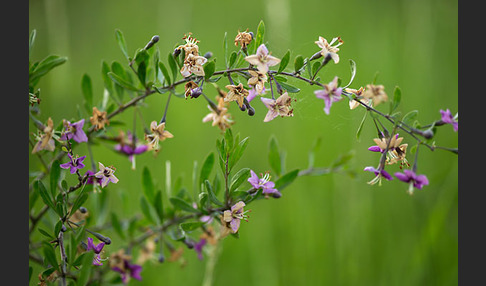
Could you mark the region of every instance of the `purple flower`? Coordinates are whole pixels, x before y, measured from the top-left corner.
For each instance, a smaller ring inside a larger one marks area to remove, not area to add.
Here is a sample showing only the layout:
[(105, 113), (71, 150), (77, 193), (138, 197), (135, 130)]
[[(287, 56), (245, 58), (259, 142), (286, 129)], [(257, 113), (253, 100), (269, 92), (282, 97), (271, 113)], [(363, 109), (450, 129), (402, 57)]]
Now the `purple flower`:
[(256, 66), (259, 71), (263, 74), (267, 73), (270, 66), (274, 66), (280, 63), (281, 60), (275, 57), (271, 56), (268, 50), (264, 44), (261, 44), (257, 49), (256, 54), (247, 56), (246, 55), (245, 60), (251, 64)]
[(253, 187), (253, 188), (258, 189), (262, 188), (262, 193), (265, 194), (275, 194), (279, 197), (281, 196), (280, 192), (276, 189), (275, 188), (275, 183), (271, 181), (270, 182), (270, 177), (269, 173), (267, 173), (260, 178), (257, 175), (253, 170), (250, 170), (251, 175), (248, 181)]
[(341, 95), (342, 91), (342, 88), (338, 87), (337, 88), (338, 82), (338, 77), (336, 76), (328, 85), (324, 84), (324, 89), (314, 91), (315, 94), (317, 98), (323, 99), (325, 104), (324, 110), (326, 114), (329, 114), (332, 103), (338, 101), (342, 99)]
[(374, 173), (376, 177), (367, 183), (372, 185), (378, 182), (381, 184), (381, 179), (382, 177), (388, 180), (392, 180), (393, 178), (390, 174), (383, 169), (377, 169), (371, 166), (369, 166), (364, 168), (364, 171), (369, 171)]
[(413, 190), (414, 188), (421, 189), (424, 185), (428, 185), (429, 183), (428, 178), (424, 175), (417, 175), (414, 171), (406, 169), (402, 173), (398, 172), (394, 174), (399, 180), (404, 182), (409, 183), (409, 187), (408, 192), (413, 195)]
[(70, 139), (72, 139), (77, 142), (79, 143), (88, 141), (88, 138), (82, 129), (84, 125), (84, 118), (79, 121), (74, 123), (70, 123), (68, 120), (67, 124), (66, 131), (61, 135), (60, 140), (66, 141)]
[(118, 178), (114, 176), (115, 169), (112, 167), (105, 167), (100, 161), (99, 163), (99, 169), (100, 169), (94, 176), (100, 180), (101, 187), (104, 188), (109, 182), (116, 183), (118, 182)]
[(92, 238), (88, 237), (87, 240), (88, 241), (87, 248), (86, 250), (88, 251), (93, 250), (96, 255), (94, 256), (93, 261), (93, 265), (99, 265), (97, 266), (103, 265), (101, 262), (102, 260), (100, 256), (100, 254), (105, 244), (104, 242), (98, 243), (100, 244), (95, 245)]
[(116, 266), (111, 269), (113, 270), (120, 273), (121, 275), (122, 283), (127, 284), (130, 278), (133, 278), (138, 280), (142, 280), (142, 276), (141, 278), (140, 273), (142, 270), (142, 266), (135, 264), (131, 264), (128, 260), (124, 260), (122, 264), (123, 266), (124, 267), (120, 267)]
[(207, 240), (203, 238), (201, 238), (194, 246), (194, 248), (198, 255), (198, 259), (201, 260), (203, 259), (202, 250), (202, 249), (207, 242)]
[(114, 149), (119, 152), (128, 156), (129, 161), (132, 163), (132, 169), (135, 169), (135, 160), (134, 155), (136, 155), (141, 154), (145, 152), (149, 149), (148, 145), (142, 144), (144, 145), (137, 144), (137, 139), (132, 133), (128, 131), (127, 134), (127, 139), (129, 140), (125, 141), (122, 137), (120, 144), (115, 145)]
[(73, 158), (70, 153), (67, 154), (70, 159), (70, 161), (66, 163), (62, 164), (60, 164), (60, 167), (64, 169), (70, 169), (70, 173), (73, 174), (78, 170), (84, 168), (85, 166), (82, 162), (86, 157), (87, 156), (83, 156), (78, 158), (77, 156)]
[(231, 207), (231, 210), (225, 210), (223, 214), (222, 220), (226, 223), (226, 229), (229, 229), (230, 232), (235, 233), (238, 231), (240, 225), (241, 219), (246, 219), (247, 215), (246, 217), (244, 210), (243, 212), (243, 208), (246, 204), (242, 201), (240, 201)]
[(453, 127), (454, 131), (458, 132), (458, 123), (452, 115), (449, 109), (445, 110), (447, 111), (441, 110), (440, 111), (441, 115), (441, 119), (444, 123), (449, 124), (451, 124)]

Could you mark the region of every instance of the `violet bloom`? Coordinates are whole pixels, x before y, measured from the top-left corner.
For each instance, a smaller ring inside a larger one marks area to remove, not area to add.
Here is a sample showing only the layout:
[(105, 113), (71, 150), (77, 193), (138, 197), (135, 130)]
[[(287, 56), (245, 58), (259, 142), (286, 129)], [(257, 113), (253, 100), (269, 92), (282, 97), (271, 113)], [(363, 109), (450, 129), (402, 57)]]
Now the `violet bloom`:
[(124, 266), (121, 268), (117, 266), (113, 267), (112, 270), (113, 270), (120, 273), (121, 275), (122, 283), (127, 284), (130, 278), (133, 278), (138, 280), (142, 280), (142, 276), (141, 278), (140, 273), (142, 270), (142, 266), (135, 264), (131, 264), (128, 260), (124, 260), (122, 264)]
[(101, 187), (104, 188), (109, 182), (116, 183), (118, 182), (118, 178), (114, 176), (115, 169), (112, 167), (105, 167), (100, 161), (99, 163), (99, 169), (100, 169), (94, 176), (100, 180)]
[(342, 88), (337, 86), (338, 84), (338, 78), (337, 76), (328, 84), (324, 84), (324, 89), (314, 91), (315, 94), (317, 98), (323, 99), (325, 104), (324, 110), (326, 114), (329, 114), (332, 103), (338, 101), (342, 99), (341, 95), (342, 91)]
[(93, 185), (95, 182), (95, 180), (97, 184), (101, 186), (101, 184), (100, 180), (96, 177), (95, 176), (95, 172), (89, 170), (84, 174), (88, 176), (86, 181), (86, 185), (87, 184)]
[(440, 111), (441, 115), (441, 119), (444, 123), (451, 124), (453, 127), (454, 131), (458, 132), (458, 123), (452, 115), (449, 109), (445, 110), (447, 111), (441, 110)]
[(257, 190), (261, 188), (263, 194), (274, 194), (278, 197), (282, 196), (281, 195), (280, 192), (276, 189), (275, 188), (275, 183), (271, 181), (270, 182), (270, 177), (269, 173), (267, 173), (260, 178), (257, 175), (253, 170), (250, 170), (251, 175), (248, 181), (253, 187), (253, 188), (258, 189)]
[(198, 259), (201, 260), (203, 259), (202, 250), (204, 246), (207, 242), (207, 240), (203, 238), (201, 238), (194, 246), (194, 250), (196, 251), (198, 255)]
[(413, 194), (413, 190), (414, 188), (421, 189), (424, 185), (428, 185), (429, 183), (428, 178), (424, 175), (417, 175), (414, 171), (406, 169), (402, 173), (398, 172), (394, 174), (399, 180), (409, 184), (409, 188), (408, 190), (409, 194)]
[(130, 132), (127, 132), (127, 134), (128, 142), (122, 142), (119, 144), (115, 145), (114, 149), (119, 152), (128, 156), (129, 161), (132, 163), (132, 169), (135, 169), (135, 160), (134, 156), (145, 152), (149, 149), (148, 145), (142, 144), (144, 145), (137, 144), (137, 140), (135, 136)]
[(259, 72), (263, 74), (267, 73), (270, 66), (274, 66), (280, 63), (281, 60), (275, 57), (271, 56), (268, 50), (264, 44), (261, 44), (257, 49), (256, 54), (247, 56), (246, 55), (245, 60), (251, 64), (256, 66)]
[(242, 201), (240, 201), (231, 207), (231, 210), (225, 210), (223, 214), (222, 220), (226, 223), (226, 227), (230, 232), (235, 233), (238, 231), (240, 225), (241, 219), (246, 219), (247, 217), (244, 212), (243, 209), (246, 204)]
[(380, 170), (370, 166), (364, 168), (364, 171), (369, 171), (374, 173), (376, 177), (367, 183), (372, 185), (378, 182), (381, 184), (381, 179), (382, 177), (386, 179), (387, 180), (391, 180), (393, 179), (391, 175), (383, 169)]
[(101, 262), (102, 260), (100, 256), (100, 254), (105, 244), (106, 243), (102, 242), (96, 245), (94, 243), (92, 238), (88, 237), (87, 240), (88, 242), (86, 251), (94, 250), (95, 255), (93, 259), (93, 265), (99, 265), (97, 266), (103, 265)]
[(60, 167), (64, 169), (70, 169), (70, 173), (72, 174), (76, 173), (76, 171), (85, 167), (85, 166), (82, 162), (86, 157), (87, 156), (83, 156), (78, 158), (77, 156), (73, 158), (69, 152), (68, 154), (67, 154), (70, 159), (70, 161), (66, 163), (62, 164), (60, 164)]
[(61, 135), (60, 140), (66, 141), (70, 139), (72, 139), (77, 142), (79, 143), (88, 141), (88, 137), (87, 136), (83, 130), (84, 122), (84, 118), (79, 121), (74, 123), (67, 122), (67, 127), (65, 132)]

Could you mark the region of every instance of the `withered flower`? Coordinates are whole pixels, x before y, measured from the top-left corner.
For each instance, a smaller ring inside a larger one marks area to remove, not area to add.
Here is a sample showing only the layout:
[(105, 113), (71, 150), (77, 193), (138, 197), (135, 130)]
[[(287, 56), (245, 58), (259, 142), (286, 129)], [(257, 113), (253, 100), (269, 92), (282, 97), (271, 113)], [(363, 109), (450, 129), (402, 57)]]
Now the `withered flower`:
[(95, 126), (95, 130), (97, 130), (104, 129), (105, 125), (109, 125), (109, 121), (107, 118), (107, 112), (98, 110), (97, 107), (93, 107), (93, 116), (90, 117), (90, 120), (91, 124)]
[(224, 99), (225, 102), (237, 101), (238, 104), (240, 108), (245, 105), (244, 104), (244, 98), (248, 96), (249, 92), (245, 89), (244, 88), (242, 83), (239, 83), (239, 85), (227, 85), (225, 86), (229, 91)]

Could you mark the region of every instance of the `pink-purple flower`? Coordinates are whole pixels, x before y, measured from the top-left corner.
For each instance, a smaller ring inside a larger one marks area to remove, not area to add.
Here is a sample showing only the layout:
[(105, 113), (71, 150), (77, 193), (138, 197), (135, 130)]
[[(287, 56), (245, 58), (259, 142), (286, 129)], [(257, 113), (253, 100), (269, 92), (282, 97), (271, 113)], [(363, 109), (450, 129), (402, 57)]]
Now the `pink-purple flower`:
[(60, 164), (60, 167), (64, 169), (70, 169), (70, 173), (72, 174), (76, 173), (76, 171), (85, 167), (86, 166), (82, 163), (86, 157), (87, 156), (84, 156), (80, 157), (76, 156), (73, 158), (69, 152), (68, 154), (67, 154), (70, 160), (70, 161), (66, 163)]
[(384, 178), (387, 180), (392, 180), (393, 178), (388, 172), (381, 168), (378, 168), (378, 169), (371, 166), (369, 166), (364, 168), (364, 171), (369, 171), (374, 173), (376, 177), (367, 183), (372, 185), (378, 182), (381, 184), (381, 179)]
[(225, 232), (228, 231), (232, 233), (236, 233), (238, 230), (240, 225), (241, 219), (246, 219), (247, 217), (243, 209), (246, 204), (242, 201), (238, 202), (232, 206), (230, 210), (225, 210), (222, 217), (222, 221), (224, 224), (225, 228)]
[(332, 103), (338, 101), (342, 99), (341, 95), (342, 91), (342, 87), (338, 87), (338, 78), (337, 76), (328, 84), (324, 84), (324, 89), (314, 91), (315, 94), (317, 98), (325, 100), (324, 101), (325, 105), (324, 110), (326, 114), (329, 114)]
[(102, 261), (100, 254), (105, 244), (106, 243), (102, 242), (98, 244), (94, 244), (93, 239), (89, 237), (87, 239), (87, 251), (93, 250), (95, 254), (94, 258), (93, 259), (93, 265), (99, 265), (97, 266), (103, 265), (101, 261)]
[(253, 187), (254, 189), (259, 190), (257, 189), (262, 189), (262, 193), (266, 195), (270, 194), (274, 194), (278, 197), (282, 196), (281, 195), (280, 192), (276, 189), (275, 188), (275, 183), (271, 181), (270, 182), (270, 177), (269, 173), (264, 174), (266, 175), (261, 174), (262, 177), (260, 179), (258, 176), (253, 170), (250, 170), (251, 175), (248, 181)]
[(127, 140), (126, 140), (122, 137), (119, 144), (115, 145), (114, 149), (119, 152), (125, 155), (127, 155), (129, 160), (132, 164), (132, 169), (135, 169), (135, 155), (141, 154), (145, 152), (149, 149), (149, 146), (145, 144), (138, 144), (138, 140), (137, 139), (132, 133), (128, 131), (127, 134)]
[(84, 119), (80, 119), (82, 120), (72, 123), (68, 121), (65, 124), (66, 128), (65, 132), (61, 135), (60, 140), (66, 141), (70, 139), (72, 139), (77, 142), (79, 143), (88, 141), (88, 137), (87, 136), (83, 130), (84, 123)]
[(121, 274), (122, 283), (127, 284), (130, 278), (133, 278), (138, 280), (142, 280), (142, 278), (140, 274), (142, 270), (142, 266), (137, 264), (132, 264), (127, 260), (123, 260), (122, 264), (123, 266), (124, 267), (120, 267), (116, 266), (111, 269)]
[(418, 175), (413, 171), (408, 169), (404, 169), (403, 173), (397, 172), (394, 174), (399, 180), (409, 184), (409, 188), (408, 190), (409, 194), (413, 194), (413, 192), (414, 188), (421, 189), (424, 185), (428, 185), (429, 183), (428, 178), (424, 175)]
[(94, 176), (100, 180), (101, 187), (104, 188), (109, 182), (116, 183), (118, 182), (118, 178), (114, 176), (115, 168), (111, 166), (109, 167), (105, 167), (100, 161), (99, 164), (99, 169), (100, 169)]
[(281, 60), (275, 57), (271, 56), (268, 50), (264, 44), (261, 44), (257, 49), (256, 54), (247, 56), (246, 55), (245, 60), (251, 64), (256, 66), (259, 72), (263, 74), (267, 73), (270, 66), (274, 66), (280, 63)]
[(451, 113), (449, 109), (445, 110), (440, 110), (441, 115), (441, 119), (444, 123), (449, 124), (451, 124), (453, 127), (454, 131), (458, 132), (458, 123), (455, 118)]
[(207, 240), (203, 238), (202, 238), (194, 245), (194, 249), (197, 253), (199, 261), (203, 259), (202, 251), (203, 247), (207, 244)]

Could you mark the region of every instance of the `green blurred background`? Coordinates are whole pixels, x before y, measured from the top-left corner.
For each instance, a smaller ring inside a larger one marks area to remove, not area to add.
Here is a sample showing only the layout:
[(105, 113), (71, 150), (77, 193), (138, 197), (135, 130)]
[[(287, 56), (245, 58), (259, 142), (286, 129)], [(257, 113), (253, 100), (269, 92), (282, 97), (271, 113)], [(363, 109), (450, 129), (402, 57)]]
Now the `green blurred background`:
[[(232, 105), (230, 110), (236, 122), (232, 131), (250, 139), (246, 153), (237, 165), (261, 172), (271, 169), (267, 160), (269, 139), (273, 134), (286, 154), (287, 170), (308, 167), (307, 155), (317, 136), (323, 140), (316, 156), (316, 166), (328, 166), (340, 155), (352, 151), (356, 154), (347, 166), (358, 173), (356, 179), (341, 173), (317, 177), (300, 177), (284, 191), (281, 199), (253, 203), (250, 222), (241, 224), (239, 240), (229, 237), (223, 241), (222, 251), (214, 272), (214, 285), (456, 285), (458, 281), (458, 157), (441, 149), (433, 152), (424, 147), (420, 149), (418, 172), (428, 175), (430, 184), (410, 197), (406, 192), (407, 185), (397, 180), (374, 186), (366, 184), (373, 176), (361, 169), (378, 164), (378, 155), (367, 150), (376, 134), (372, 121), (367, 121), (359, 142), (354, 135), (365, 111), (361, 108), (350, 111), (346, 100), (334, 104), (328, 116), (323, 111), (324, 103), (313, 95), (314, 88), (294, 80), (289, 80), (302, 91), (295, 95), (294, 118), (278, 118), (268, 123), (262, 123), (267, 109), (261, 103), (255, 102), (256, 116), (250, 117)], [(40, 119), (45, 122), (50, 115), (56, 125), (63, 119), (76, 119), (83, 106), (81, 79), (85, 72), (92, 78), (96, 103), (102, 99), (101, 61), (126, 63), (115, 39), (115, 29), (120, 29), (124, 34), (131, 55), (154, 35), (161, 36), (157, 46), (163, 60), (186, 33), (191, 32), (198, 39), (201, 55), (210, 50), (217, 60), (217, 69), (224, 68), (223, 37), (227, 31), (231, 50), (236, 50), (231, 41), (238, 31), (248, 28), (255, 32), (260, 19), (264, 21), (266, 29), (264, 41), (273, 55), (280, 58), (291, 49), (291, 64), (296, 55), (309, 56), (319, 50), (314, 42), (321, 36), (329, 40), (340, 35), (344, 42), (339, 53), (341, 61), (338, 65), (330, 64), (320, 73), (323, 82), (328, 82), (336, 75), (347, 81), (350, 75), (349, 58), (357, 63), (357, 74), (352, 87), (358, 88), (371, 82), (378, 71), (377, 84), (383, 84), (389, 96), (397, 85), (402, 91), (401, 112), (419, 110), (418, 120), (424, 124), (440, 119), (439, 110), (449, 108), (454, 114), (458, 108), (458, 29), (457, 0), (364, 1), (360, 0), (328, 1), (311, 0), (219, 1), (130, 1), (112, 0), (96, 1), (30, 0), (29, 5), (29, 33), (34, 28), (38, 32), (31, 59), (39, 60), (50, 54), (68, 57), (68, 61), (45, 76), (39, 83), (42, 98)], [(140, 213), (141, 173), (144, 166), (149, 167), (158, 187), (165, 190), (166, 161), (171, 161), (172, 182), (180, 177), (188, 190), (192, 191), (191, 175), (195, 160), (200, 165), (209, 152), (216, 152), (215, 141), (220, 135), (219, 129), (200, 121), (209, 112), (201, 96), (194, 100), (172, 99), (167, 119), (167, 129), (176, 136), (163, 142), (161, 152), (157, 158), (148, 153), (137, 157), (137, 170), (131, 170), (128, 159), (110, 151), (111, 144), (103, 143), (93, 148), (95, 160), (116, 166), (119, 183), (108, 190), (108, 212), (113, 211), (122, 219)], [(145, 264), (142, 282), (131, 280), (130, 285), (200, 285), (203, 278), (206, 261), (198, 261), (195, 251), (185, 250), (187, 265), (182, 269), (177, 263)], [(156, 94), (146, 99), (142, 117), (148, 122), (161, 119), (167, 95)], [(458, 141), (450, 125), (439, 128), (435, 138), (438, 146), (457, 147)], [(111, 133), (116, 136), (118, 129), (132, 127), (133, 109), (116, 118), (128, 125), (113, 127)], [(101, 211), (95, 208), (99, 194), (93, 194), (87, 203), (93, 218)], [(105, 248), (108, 254), (120, 244), (116, 233), (110, 233), (114, 244)], [(40, 163), (30, 155), (29, 170), (35, 170)], [(87, 152), (82, 143), (75, 153)], [(216, 96), (215, 89), (207, 89), (210, 96)], [(411, 147), (413, 139), (402, 134)], [(387, 112), (388, 106), (384, 105), (377, 108)], [(388, 169), (393, 172), (399, 170), (395, 165)]]

